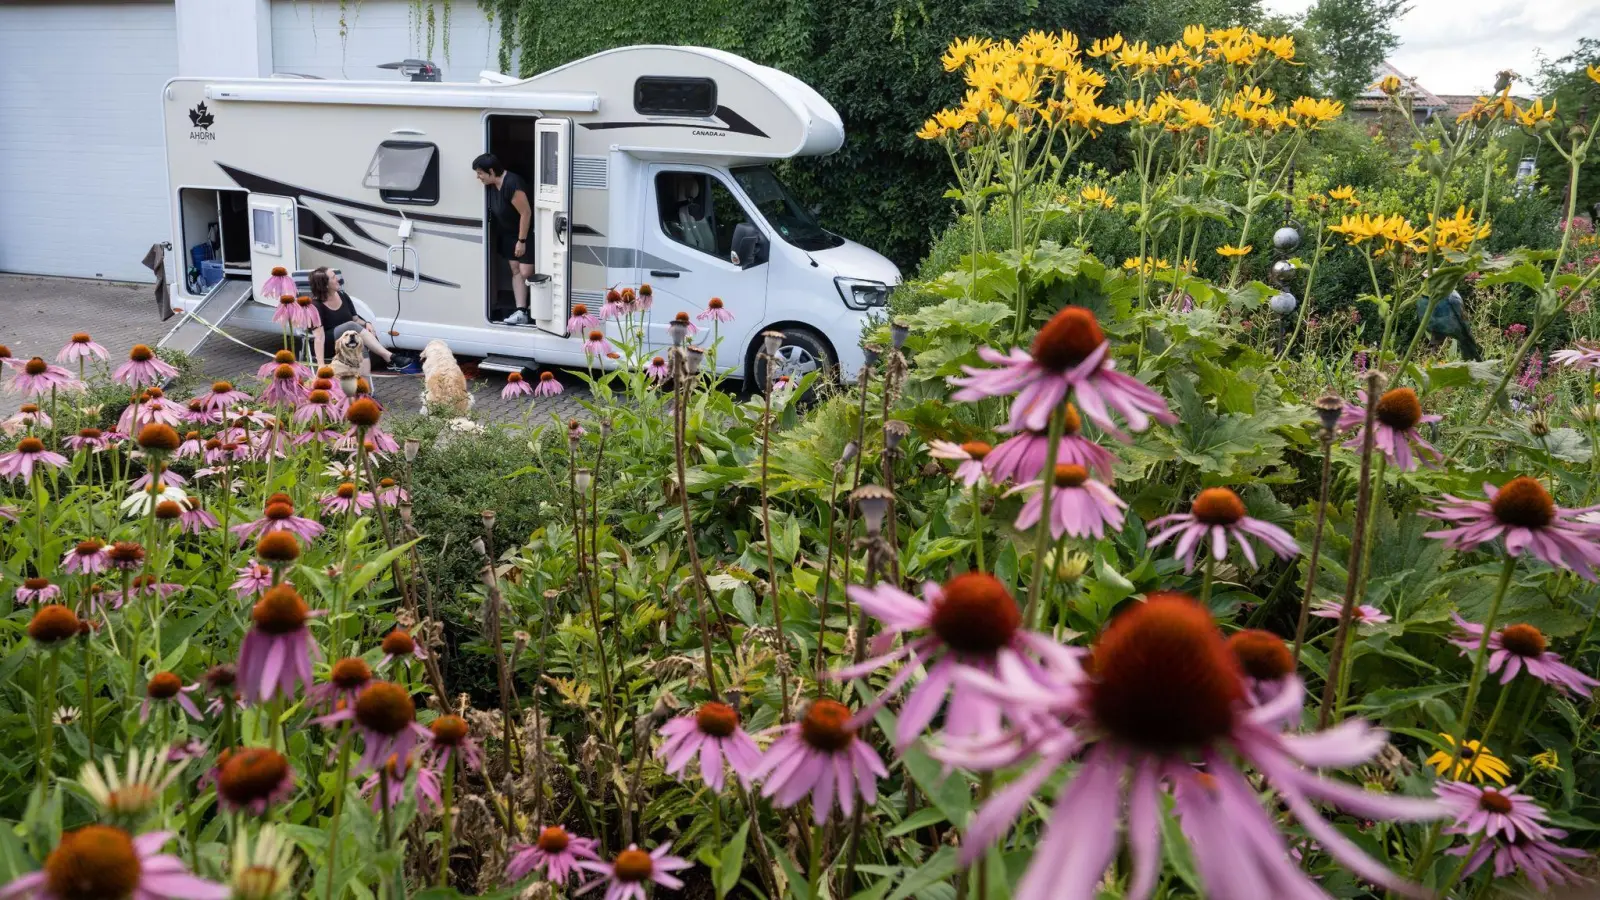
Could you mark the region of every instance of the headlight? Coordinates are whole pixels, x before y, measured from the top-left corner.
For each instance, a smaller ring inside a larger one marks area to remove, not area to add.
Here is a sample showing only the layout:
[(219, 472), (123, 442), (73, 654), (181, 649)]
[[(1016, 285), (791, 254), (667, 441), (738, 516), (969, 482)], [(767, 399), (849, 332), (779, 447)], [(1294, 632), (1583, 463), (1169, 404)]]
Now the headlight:
[(845, 305), (851, 309), (864, 310), (874, 307), (887, 306), (892, 287), (881, 282), (843, 277), (839, 277), (834, 280)]

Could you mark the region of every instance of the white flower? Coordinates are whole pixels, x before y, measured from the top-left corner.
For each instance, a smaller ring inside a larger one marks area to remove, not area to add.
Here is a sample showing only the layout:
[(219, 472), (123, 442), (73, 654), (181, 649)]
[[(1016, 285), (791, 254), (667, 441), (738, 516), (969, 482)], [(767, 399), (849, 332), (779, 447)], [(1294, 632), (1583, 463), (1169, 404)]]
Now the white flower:
[(357, 467), (351, 462), (347, 461), (333, 460), (326, 467), (324, 471), (325, 475), (339, 482), (357, 481)]
[(168, 500), (182, 503), (188, 496), (180, 486), (163, 483), (159, 494), (153, 494), (149, 489), (143, 489), (130, 493), (121, 505), (130, 519), (149, 515), (153, 506)]
[(53, 720), (56, 725), (69, 725), (73, 723), (78, 719), (80, 712), (79, 708), (68, 706), (61, 706), (53, 713)]
[(186, 763), (180, 762), (169, 767), (164, 749), (152, 749), (146, 752), (134, 747), (129, 751), (125, 773), (119, 773), (111, 757), (107, 756), (100, 767), (91, 762), (84, 765), (80, 772), (79, 782), (96, 804), (109, 814), (120, 817), (137, 818), (156, 805), (165, 789), (177, 778)]
[(295, 870), (294, 846), (271, 824), (261, 827), (252, 845), (248, 835), (240, 833), (234, 844), (232, 854), (231, 883), (235, 900), (272, 900), (283, 894), (292, 883)]

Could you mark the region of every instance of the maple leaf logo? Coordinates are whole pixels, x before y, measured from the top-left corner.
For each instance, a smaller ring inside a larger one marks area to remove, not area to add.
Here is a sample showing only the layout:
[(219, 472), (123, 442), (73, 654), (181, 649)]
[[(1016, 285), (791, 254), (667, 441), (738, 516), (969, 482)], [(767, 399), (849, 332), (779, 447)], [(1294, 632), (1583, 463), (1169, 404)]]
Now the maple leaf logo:
[(193, 125), (203, 130), (208, 130), (214, 121), (214, 117), (208, 110), (205, 103), (202, 101), (194, 108), (189, 111), (188, 115)]

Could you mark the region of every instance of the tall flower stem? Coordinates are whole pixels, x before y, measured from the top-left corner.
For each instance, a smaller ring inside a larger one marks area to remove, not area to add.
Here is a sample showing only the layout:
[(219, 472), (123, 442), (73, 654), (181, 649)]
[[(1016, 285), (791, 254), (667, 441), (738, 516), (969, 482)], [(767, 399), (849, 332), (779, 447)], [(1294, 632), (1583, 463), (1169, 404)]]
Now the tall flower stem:
[(55, 730), (52, 714), (60, 659), (58, 649), (52, 648), (44, 651), (46, 656), (41, 662), (39, 678), (39, 691), (36, 702), (40, 740), (40, 748), (38, 766), (39, 785), (47, 791), (52, 773), (54, 736)]
[(1207, 555), (1203, 570), (1201, 597), (1201, 604), (1209, 608), (1213, 589), (1215, 560), (1213, 556)]
[[(389, 791), (390, 778), (389, 767), (386, 763), (379, 766), (379, 788), (381, 825), (385, 849), (392, 852), (398, 849), (396, 842), (390, 806)], [(394, 895), (402, 900), (406, 897), (406, 884), (403, 858), (396, 865), (394, 876)]]
[[(857, 449), (850, 490), (852, 494), (861, 484), (861, 476), (865, 451), (865, 428), (872, 367), (865, 364), (861, 369), (858, 386), (859, 398), (858, 416), (854, 441)], [(852, 542), (858, 505), (852, 502), (849, 506), (842, 538), (844, 545), (844, 556), (841, 586), (847, 594), (852, 572)], [(847, 630), (853, 623), (853, 606), (847, 602), (845, 606)]]
[(1039, 475), (1042, 490), (1040, 518), (1036, 527), (1034, 553), (1028, 599), (1024, 620), (1026, 629), (1036, 628), (1040, 598), (1044, 585), (1043, 575), (1045, 556), (1051, 540), (1052, 505), (1055, 472), (1060, 442), (1065, 426), (1064, 408), (1059, 406), (1052, 412), (1048, 430), (1048, 441), (1044, 466)]
[(833, 532), (836, 518), (838, 487), (843, 471), (843, 462), (834, 462), (832, 480), (827, 498), (828, 511), (824, 533), (827, 544), (821, 585), (817, 601), (819, 614), (815, 670), (815, 677), (819, 685), (824, 683), (825, 659), (825, 640), (827, 632), (827, 619), (829, 610), (832, 567), (835, 543)]
[(85, 635), (80, 640), (83, 656), (84, 671), (83, 688), (84, 730), (88, 748), (87, 759), (92, 760), (96, 759), (95, 746), (95, 715), (94, 704), (95, 700), (93, 692), (94, 656), (89, 644), (89, 636)]
[(452, 818), (457, 757), (460, 751), (451, 754), (450, 758), (446, 765), (442, 790), (440, 858), (437, 882), (441, 888), (446, 887), (448, 882), (450, 853), (453, 845)]
[(980, 573), (987, 572), (985, 557), (984, 535), (985, 523), (980, 485), (981, 481), (974, 484), (971, 489), (974, 523), (974, 539), (977, 568)]
[[(674, 382), (676, 394), (674, 417), (674, 453), (682, 520), (696, 598), (702, 642), (703, 660), (708, 689), (713, 699), (720, 699), (713, 661), (712, 644), (708, 608), (710, 592), (701, 562), (693, 526), (686, 477), (686, 406), (691, 393), (688, 383), (689, 377), (683, 361), (683, 351), (679, 349), (673, 353)], [(731, 632), (728, 637), (731, 645), (732, 637)]]
[(1372, 491), (1371, 474), (1375, 435), (1376, 399), (1384, 378), (1376, 369), (1368, 374), (1367, 387), (1369, 401), (1365, 412), (1357, 504), (1352, 532), (1346, 584), (1338, 625), (1328, 659), (1325, 681), (1318, 716), (1318, 730), (1327, 727), (1337, 691), (1358, 591), (1362, 581), (1361, 562), (1364, 556), (1365, 536)]
[(1306, 585), (1298, 618), (1293, 649), (1293, 658), (1297, 667), (1308, 622), (1308, 614), (1313, 601), (1319, 566), (1320, 550), (1326, 522), (1331, 478), (1331, 449), (1334, 435), (1332, 428), (1324, 428), (1321, 437), (1323, 452), (1318, 507), (1312, 542), (1308, 555)]
[(788, 685), (788, 666), (783, 658), (786, 653), (786, 638), (778, 586), (774, 550), (774, 536), (771, 528), (768, 479), (769, 474), (772, 374), (776, 360), (769, 358), (763, 366), (763, 410), (761, 422), (760, 481), (761, 510), (768, 571), (768, 597), (774, 617), (776, 632), (776, 649), (780, 658), (775, 664), (780, 680), (780, 723), (787, 723), (791, 716)]
[(341, 834), (340, 827), (340, 819), (347, 787), (350, 766), (351, 744), (350, 725), (347, 723), (342, 726), (339, 738), (339, 756), (335, 784), (333, 806), (328, 833), (329, 837), (329, 854), (327, 862), (327, 900), (334, 900), (334, 876), (338, 866), (338, 846)]

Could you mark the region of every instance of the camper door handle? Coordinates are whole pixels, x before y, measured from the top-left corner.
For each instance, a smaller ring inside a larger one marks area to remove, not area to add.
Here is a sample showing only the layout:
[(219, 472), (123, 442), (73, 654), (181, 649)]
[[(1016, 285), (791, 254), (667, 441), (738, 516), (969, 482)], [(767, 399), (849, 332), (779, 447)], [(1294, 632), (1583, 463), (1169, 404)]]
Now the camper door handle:
[(650, 270), (650, 276), (658, 278), (679, 278), (679, 272), (660, 270)]
[(562, 213), (557, 213), (553, 221), (556, 240), (563, 244), (567, 243), (567, 236), (571, 230), (571, 224), (570, 217)]

